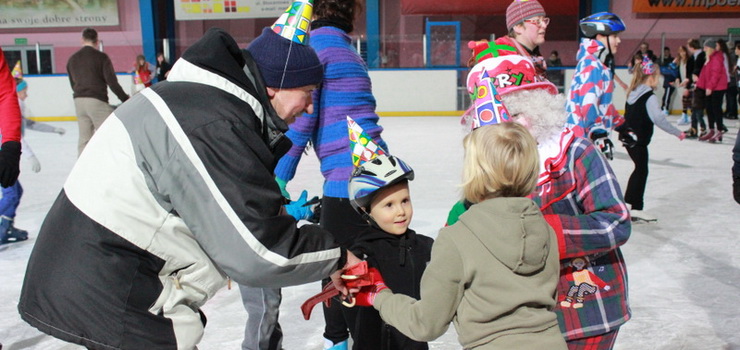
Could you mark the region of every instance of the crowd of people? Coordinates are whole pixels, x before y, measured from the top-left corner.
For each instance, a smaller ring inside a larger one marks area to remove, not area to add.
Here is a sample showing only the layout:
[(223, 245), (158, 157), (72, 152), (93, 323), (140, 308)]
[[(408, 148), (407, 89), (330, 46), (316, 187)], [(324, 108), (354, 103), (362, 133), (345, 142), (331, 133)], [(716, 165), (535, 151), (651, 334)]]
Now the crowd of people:
[[(246, 314), (243, 350), (281, 350), (283, 333), (278, 320), (282, 287), (322, 280), (314, 301), (334, 299), (323, 305), (325, 350), (426, 349), (453, 324), (465, 349), (613, 349), (621, 327), (630, 319), (627, 269), (620, 247), (629, 240), (634, 220), (655, 221), (643, 211), (653, 126), (677, 137), (717, 143), (728, 130), (723, 120), (737, 118), (739, 42), (731, 53), (725, 41), (689, 39), (673, 58), (667, 46), (658, 58), (645, 42), (629, 62), (631, 79), (628, 85), (615, 76), (615, 60), (626, 25), (619, 16), (608, 12), (594, 13), (578, 21), (582, 37), (571, 82), (547, 68), (563, 65), (556, 50), (546, 60), (540, 52), (551, 20), (538, 0), (514, 0), (506, 10), (506, 35), (493, 41), (472, 42), (466, 86), (472, 102), (462, 119), (470, 128), (464, 140), (462, 198), (452, 206), (445, 226), (434, 240), (409, 228), (414, 214), (410, 187), (415, 171), (383, 139), (367, 66), (353, 46), (350, 35), (362, 3), (354, 0), (295, 1), (280, 18), (243, 49), (226, 30), (211, 28), (171, 65), (160, 52), (155, 66), (139, 54), (131, 71), (135, 83), (129, 95), (118, 84), (109, 56), (97, 49), (98, 32), (90, 27), (82, 31), (83, 46), (66, 63), (79, 127), (78, 159), (40, 229), (26, 270), (18, 308), (23, 320), (49, 335), (93, 349), (196, 348), (205, 330), (206, 317), (199, 308), (232, 280), (238, 284)], [(28, 83), (2, 63), (0, 67), (0, 186), (0, 245), (28, 240), (28, 233), (12, 224), (23, 191), (18, 180), (22, 127), (63, 135), (65, 130), (24, 119)], [(312, 146), (321, 164), (323, 198), (309, 199), (305, 190), (296, 198), (286, 187), (297, 175), (298, 164)], [(614, 154), (614, 133), (636, 166), (623, 193), (609, 162)], [(733, 195), (740, 204), (740, 142), (733, 150)], [(667, 119), (674, 95), (681, 96), (682, 114), (677, 124), (691, 126), (682, 132)], [(627, 99), (623, 116), (612, 100), (616, 85), (626, 90)], [(108, 103), (108, 88), (123, 102), (115, 108)], [(26, 142), (22, 150), (35, 159)], [(662, 97), (655, 93), (662, 80)]]

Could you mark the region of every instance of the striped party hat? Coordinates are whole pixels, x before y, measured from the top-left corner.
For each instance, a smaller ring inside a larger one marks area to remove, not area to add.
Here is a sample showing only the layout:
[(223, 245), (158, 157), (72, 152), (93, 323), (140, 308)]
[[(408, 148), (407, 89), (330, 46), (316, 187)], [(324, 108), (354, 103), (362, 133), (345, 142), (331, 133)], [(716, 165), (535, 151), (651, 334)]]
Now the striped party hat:
[(19, 60), (14, 67), (11, 73), (14, 79), (23, 79), (22, 67), (21, 66), (21, 61)]

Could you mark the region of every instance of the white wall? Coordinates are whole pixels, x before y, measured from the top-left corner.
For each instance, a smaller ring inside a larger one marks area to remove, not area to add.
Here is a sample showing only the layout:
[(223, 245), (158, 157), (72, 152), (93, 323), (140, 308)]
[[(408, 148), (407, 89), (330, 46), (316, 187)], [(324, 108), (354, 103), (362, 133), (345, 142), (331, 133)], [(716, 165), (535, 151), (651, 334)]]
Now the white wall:
[[(69, 80), (67, 75), (55, 75), (53, 76), (38, 76), (40, 77), (28, 76), (24, 77), (28, 84), (28, 97), (25, 102), (26, 106), (27, 117), (35, 117), (55, 119), (56, 118), (67, 118), (75, 116), (75, 110), (72, 91)], [(132, 74), (117, 74), (118, 81), (126, 93), (130, 94), (132, 83)], [(109, 104), (117, 105), (122, 102), (108, 89)]]
[(371, 70), (370, 75), (373, 87), (373, 93), (376, 99), (378, 112), (427, 112), (432, 111), (436, 112), (455, 111), (457, 107), (457, 71), (453, 70)]
[[(377, 112), (388, 114), (396, 112), (400, 115), (430, 115), (441, 114), (448, 115), (457, 113), (457, 72), (453, 70), (371, 70), (370, 75), (373, 86), (373, 92), (377, 102)], [(54, 75), (56, 76), (27, 77), (29, 88), (29, 96), (25, 103), (31, 113), (30, 117), (55, 118), (73, 117), (75, 113), (71, 89), (66, 75)], [(614, 91), (613, 100), (618, 110), (623, 111), (625, 103), (625, 91), (617, 86)], [(118, 79), (125, 92), (129, 93), (132, 83), (131, 74), (118, 74)], [(681, 112), (681, 97), (674, 93), (672, 108), (674, 114)], [(628, 86), (631, 78), (626, 69), (617, 69), (616, 72)], [(109, 89), (109, 102), (114, 105), (121, 103)], [(569, 69), (565, 71), (565, 81), (568, 86), (574, 70)], [(656, 92), (660, 99), (663, 93), (662, 82)]]

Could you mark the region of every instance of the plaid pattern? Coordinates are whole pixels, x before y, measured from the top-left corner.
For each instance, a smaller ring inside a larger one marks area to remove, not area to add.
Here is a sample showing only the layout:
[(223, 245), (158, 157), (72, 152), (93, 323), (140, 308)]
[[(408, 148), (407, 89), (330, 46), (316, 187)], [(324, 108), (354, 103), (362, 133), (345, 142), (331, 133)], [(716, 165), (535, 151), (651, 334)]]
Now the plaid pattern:
[[(630, 311), (627, 299), (627, 275), (624, 261), (619, 248), (630, 237), (631, 225), (628, 210), (622, 196), (622, 192), (612, 170), (605, 159), (587, 139), (575, 138), (567, 151), (567, 165), (551, 175), (551, 181), (539, 185), (530, 197), (538, 204), (545, 215), (553, 214), (563, 229), (556, 228), (560, 248), (561, 268), (556, 311), (561, 330), (566, 340), (597, 336), (615, 330), (630, 318)], [(562, 305), (570, 288), (578, 283), (583, 283), (583, 279), (574, 278), (571, 263), (576, 258), (585, 258), (586, 268), (593, 277), (587, 282), (599, 288), (595, 293), (586, 295), (582, 303), (576, 307)]]
[(567, 341), (567, 345), (569, 350), (611, 350), (614, 346), (616, 338), (618, 333), (618, 329), (611, 332), (602, 335), (586, 338), (578, 339)]
[(611, 70), (598, 58), (607, 55), (602, 51), (607, 50), (605, 46), (597, 40), (587, 38), (582, 40), (577, 56), (578, 62), (570, 85), (569, 100), (566, 104), (568, 115), (566, 126), (574, 131), (577, 136), (588, 137), (591, 131), (595, 129), (604, 129), (609, 133), (616, 127), (623, 123), (624, 119), (613, 105), (612, 98), (614, 84)]

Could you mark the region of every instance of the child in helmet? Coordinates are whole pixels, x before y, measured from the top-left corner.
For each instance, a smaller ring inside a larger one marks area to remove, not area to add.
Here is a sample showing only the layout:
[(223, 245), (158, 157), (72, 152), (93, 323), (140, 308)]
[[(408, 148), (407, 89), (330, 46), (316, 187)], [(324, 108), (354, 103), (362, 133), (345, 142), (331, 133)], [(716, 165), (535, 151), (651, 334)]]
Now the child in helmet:
[[(354, 145), (356, 167), (349, 181), (349, 191), (351, 204), (355, 209), (369, 224), (350, 248), (357, 256), (367, 261), (369, 266), (379, 270), (388, 286), (395, 292), (414, 298), (420, 298), (420, 281), (427, 264), (431, 258), (432, 238), (417, 233), (409, 228), (413, 213), (408, 182), (414, 179), (414, 170), (399, 158), (386, 154), (368, 138), (364, 134), (361, 128), (350, 119), (350, 140)], [(428, 349), (427, 343), (412, 340), (384, 322), (377, 311), (371, 307), (359, 307), (355, 324), (353, 349), (384, 350), (415, 350)], [(364, 154), (367, 160), (362, 164)]]
[(623, 22), (617, 15), (606, 12), (600, 12), (583, 18), (580, 22), (580, 28), (585, 37), (581, 42), (577, 57), (578, 62), (571, 82), (568, 101), (565, 106), (568, 116), (566, 127), (572, 129), (577, 136), (589, 138), (608, 159), (613, 159), (613, 145), (608, 138), (613, 128), (622, 124), (624, 120), (612, 103), (612, 95), (614, 88), (614, 56), (620, 43), (619, 34), (626, 28)]
[(538, 177), (538, 152), (535, 140), (523, 126), (512, 122), (505, 123), (486, 125), (473, 130), (463, 141), (465, 149), (462, 186), (465, 199), (473, 204), (459, 219), (457, 224), (442, 228), (433, 247), (433, 257), (423, 277), (421, 285), (421, 299), (400, 294), (390, 284), (386, 290), (376, 282), (377, 293), (372, 301), (384, 321), (414, 339), (429, 341), (441, 336), (453, 321), (461, 344), (465, 349), (568, 349), (560, 331), (555, 311), (559, 266), (558, 242), (554, 231), (545, 220), (537, 205), (526, 196), (534, 190)]

